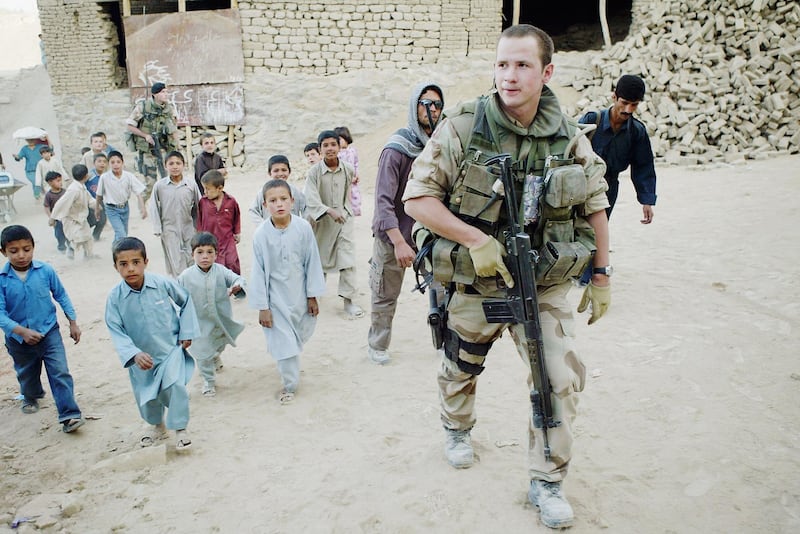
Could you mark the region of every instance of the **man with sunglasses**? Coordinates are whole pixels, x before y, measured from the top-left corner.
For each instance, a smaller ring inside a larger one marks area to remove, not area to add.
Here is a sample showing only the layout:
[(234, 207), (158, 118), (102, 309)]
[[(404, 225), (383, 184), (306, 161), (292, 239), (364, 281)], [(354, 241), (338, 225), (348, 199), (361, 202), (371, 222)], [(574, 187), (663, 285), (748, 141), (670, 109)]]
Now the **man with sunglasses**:
[(374, 238), (373, 253), (370, 261), (371, 313), (371, 324), (368, 336), (368, 355), (371, 361), (383, 365), (390, 361), (389, 349), (392, 323), (406, 268), (411, 266), (416, 254), (411, 232), (414, 221), (405, 211), (401, 200), (414, 159), (419, 155), (434, 130), (443, 107), (443, 92), (436, 83), (422, 82), (413, 89), (409, 102), (407, 127), (400, 129), (390, 137), (380, 156), (375, 188), (375, 206), (372, 224)]
[[(441, 364), (438, 373), (441, 418), (446, 435), (444, 454), (452, 468), (471, 468), (475, 459), (470, 433), (477, 420), (475, 410), (477, 383), (492, 345), (507, 329), (527, 369), (528, 384), (549, 382), (550, 415), (539, 400), (547, 390), (531, 388), (528, 447), (529, 501), (540, 510), (541, 522), (552, 529), (571, 526), (575, 515), (560, 487), (570, 465), (578, 394), (584, 387), (586, 371), (575, 345), (575, 320), (568, 296), (574, 275), (586, 266), (595, 247), (598, 266), (608, 263), (607, 186), (603, 178), (605, 166), (585, 137), (576, 136), (577, 124), (563, 115), (556, 95), (546, 86), (553, 74), (553, 41), (543, 30), (523, 23), (504, 30), (498, 42), (494, 70), (495, 91), (448, 111), (415, 162), (403, 196), (406, 211), (435, 236), (431, 261), (435, 280), (449, 284)], [(528, 339), (530, 329), (519, 320), (512, 323), (489, 322), (482, 306), (487, 299), (509, 300), (511, 287), (528, 286), (515, 262), (516, 280), (506, 264), (505, 234), (511, 229), (508, 213), (519, 213), (531, 240), (531, 247), (542, 257), (551, 249), (569, 252), (556, 257), (567, 263), (579, 257), (568, 269), (557, 269), (558, 259), (535, 282), (541, 340)], [(528, 205), (506, 206), (504, 188), (497, 186), (498, 160), (510, 157), (513, 184), (535, 184), (548, 176), (536, 215), (528, 221)], [(607, 274), (595, 274), (577, 310), (584, 311), (591, 301), (591, 324), (600, 319), (610, 304), (610, 282)], [(546, 362), (546, 376), (539, 376), (541, 360)]]

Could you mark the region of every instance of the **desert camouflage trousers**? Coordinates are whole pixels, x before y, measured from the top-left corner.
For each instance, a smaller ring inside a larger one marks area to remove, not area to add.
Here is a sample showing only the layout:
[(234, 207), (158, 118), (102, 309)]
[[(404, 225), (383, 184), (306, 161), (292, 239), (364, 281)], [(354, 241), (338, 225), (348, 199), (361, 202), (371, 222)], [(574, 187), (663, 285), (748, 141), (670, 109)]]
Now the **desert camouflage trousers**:
[(143, 176), (145, 185), (145, 190), (142, 195), (145, 203), (149, 200), (155, 183), (160, 179), (157, 160), (153, 154), (149, 152), (138, 152), (136, 165), (139, 173)]
[[(577, 392), (582, 391), (585, 383), (585, 368), (574, 347), (574, 316), (566, 297), (571, 285), (571, 281), (539, 291), (538, 297), (546, 365), (552, 390), (552, 405), (555, 419), (562, 422), (559, 427), (548, 429), (548, 440), (551, 451), (550, 461), (545, 460), (543, 449), (542, 430), (534, 427), (529, 416), (529, 478), (560, 482), (567, 474), (573, 439), (572, 426), (577, 410)], [(486, 297), (502, 297), (504, 292), (492, 287), (477, 287), (482, 296), (455, 292), (448, 306), (448, 328), (457, 332), (462, 340), (472, 343), (482, 344), (496, 341), (507, 327), (527, 370), (529, 388), (532, 383), (529, 360), (524, 330), (520, 325), (490, 324), (486, 322), (481, 303)], [(438, 378), (441, 407), (441, 416), (445, 429), (468, 430), (476, 423), (475, 399), (478, 376), (461, 371), (455, 363), (443, 356)], [(466, 362), (483, 365), (486, 357), (467, 353), (462, 347), (458, 357)], [(531, 403), (526, 395), (518, 401)]]

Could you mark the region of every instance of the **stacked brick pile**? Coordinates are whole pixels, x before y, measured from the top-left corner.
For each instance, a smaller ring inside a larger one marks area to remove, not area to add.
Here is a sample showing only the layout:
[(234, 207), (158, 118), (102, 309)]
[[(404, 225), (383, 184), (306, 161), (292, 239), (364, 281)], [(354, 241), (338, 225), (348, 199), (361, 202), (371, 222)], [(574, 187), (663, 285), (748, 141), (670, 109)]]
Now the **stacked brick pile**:
[(589, 76), (573, 81), (573, 87), (586, 97), (566, 112), (573, 116), (609, 106), (612, 85), (622, 73), (640, 74), (647, 82), (648, 92), (639, 114), (649, 130), (656, 155), (671, 163), (690, 164), (720, 161), (735, 162), (800, 151), (800, 2), (793, 0), (671, 0), (639, 4), (638, 25), (632, 28), (630, 37), (592, 58)]
[[(241, 126), (234, 126), (233, 133), (233, 143), (229, 152), (228, 147), (229, 141), (228, 126), (219, 125), (217, 126), (197, 126), (191, 127), (192, 133), (192, 140), (190, 152), (193, 158), (198, 155), (202, 150), (200, 143), (200, 136), (205, 133), (211, 133), (215, 138), (218, 152), (226, 162), (226, 167), (242, 167), (246, 159), (244, 148), (244, 134)], [(185, 133), (185, 129), (181, 128), (180, 131), (181, 145), (186, 146)]]

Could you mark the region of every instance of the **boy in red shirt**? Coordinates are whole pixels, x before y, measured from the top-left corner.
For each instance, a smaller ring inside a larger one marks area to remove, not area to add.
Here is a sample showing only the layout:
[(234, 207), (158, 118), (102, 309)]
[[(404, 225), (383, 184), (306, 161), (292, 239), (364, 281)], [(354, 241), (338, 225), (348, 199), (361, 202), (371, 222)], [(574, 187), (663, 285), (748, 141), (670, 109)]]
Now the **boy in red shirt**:
[(201, 182), (205, 195), (200, 199), (197, 222), (197, 230), (208, 232), (215, 236), (218, 242), (218, 246), (216, 262), (223, 265), (237, 274), (241, 274), (240, 263), (236, 247), (240, 240), (241, 226), (239, 205), (235, 199), (224, 192), (225, 176), (218, 170), (209, 170), (201, 177)]

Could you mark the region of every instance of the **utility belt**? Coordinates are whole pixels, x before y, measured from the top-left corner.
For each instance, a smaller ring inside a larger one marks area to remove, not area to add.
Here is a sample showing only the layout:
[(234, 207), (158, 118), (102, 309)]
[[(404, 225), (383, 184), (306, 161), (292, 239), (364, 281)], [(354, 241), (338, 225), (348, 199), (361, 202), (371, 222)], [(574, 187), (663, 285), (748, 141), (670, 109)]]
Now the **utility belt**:
[(120, 209), (124, 209), (128, 206), (128, 202), (126, 202), (122, 204), (115, 204), (107, 202), (104, 202), (105, 205), (113, 208)]

